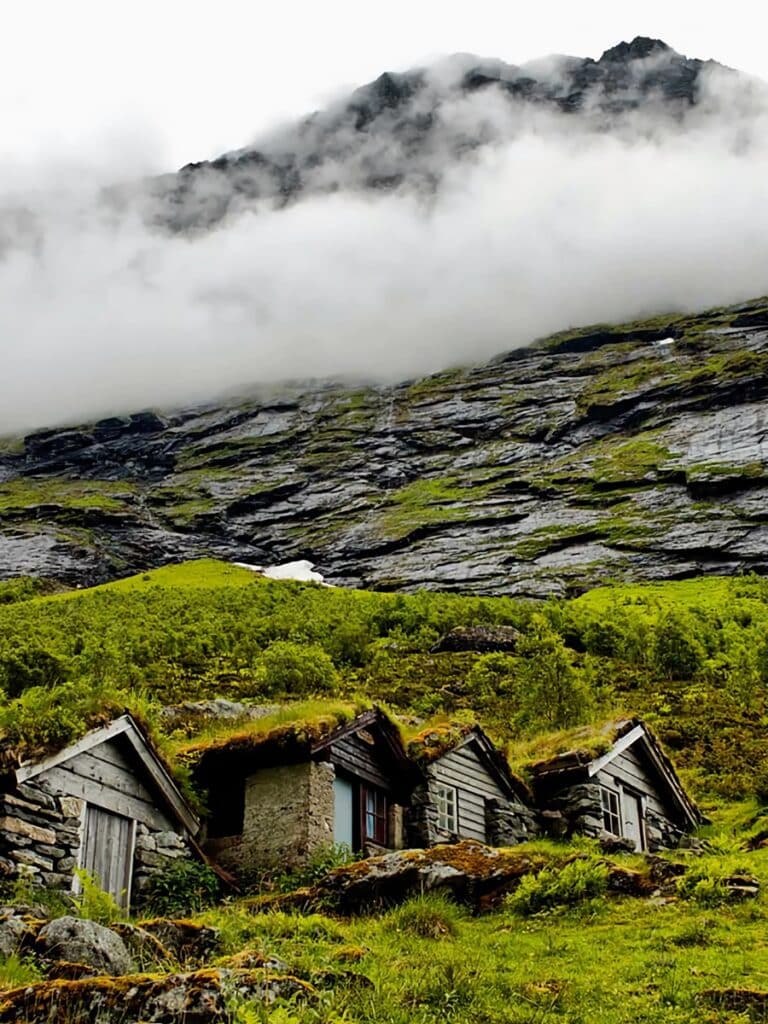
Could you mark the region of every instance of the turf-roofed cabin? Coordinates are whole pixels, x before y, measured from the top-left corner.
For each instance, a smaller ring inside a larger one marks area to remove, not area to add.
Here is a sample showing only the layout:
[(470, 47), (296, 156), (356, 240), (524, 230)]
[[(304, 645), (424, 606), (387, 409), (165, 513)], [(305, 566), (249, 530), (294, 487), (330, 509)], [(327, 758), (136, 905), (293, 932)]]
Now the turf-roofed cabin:
[(70, 891), (78, 885), (75, 868), (83, 868), (124, 907), (129, 907), (152, 876), (182, 856), (197, 855), (194, 837), (200, 824), (143, 730), (133, 717), (127, 714), (88, 732), (82, 739), (56, 752), (35, 757), (24, 754), (8, 742), (0, 747), (0, 870), (7, 878), (25, 874), (47, 887)]
[(703, 821), (702, 816), (685, 792), (672, 764), (647, 726), (637, 718), (610, 723), (597, 738), (598, 750), (576, 746), (572, 749), (528, 766), (536, 801), (552, 831), (563, 834), (581, 833), (604, 839), (614, 839), (631, 849), (651, 852), (676, 846)]
[(414, 767), (407, 757), (397, 728), (380, 709), (368, 710), (341, 724), (323, 719), (314, 723), (286, 723), (265, 732), (245, 732), (220, 739), (187, 754), (196, 783), (207, 791), (209, 812), (205, 850), (223, 867), (245, 881), (263, 871), (301, 866), (319, 851), (338, 843), (370, 855), (404, 846), (403, 816), (415, 781)]
[(448, 726), (427, 729), (409, 742), (408, 753), (421, 768), (422, 778), (414, 791), (407, 817), (409, 845), (417, 847), (465, 839), (473, 839), (496, 846), (509, 846), (529, 839), (538, 832), (537, 817), (531, 805), (531, 794), (524, 782), (511, 772), (505, 758), (479, 726), (456, 728)]

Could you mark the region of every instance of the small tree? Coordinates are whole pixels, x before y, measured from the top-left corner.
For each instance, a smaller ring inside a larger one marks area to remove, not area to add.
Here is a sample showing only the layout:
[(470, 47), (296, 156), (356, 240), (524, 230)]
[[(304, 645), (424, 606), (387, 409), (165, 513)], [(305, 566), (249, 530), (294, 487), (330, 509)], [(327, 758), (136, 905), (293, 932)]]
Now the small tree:
[(517, 717), (518, 726), (523, 730), (535, 725), (543, 724), (554, 729), (578, 724), (587, 718), (591, 707), (590, 695), (582, 679), (572, 666), (570, 655), (560, 636), (552, 630), (542, 616), (534, 615), (531, 622), (531, 631), (518, 643), (518, 653), (522, 656), (515, 687), (519, 711)]
[(670, 611), (665, 613), (659, 620), (656, 629), (653, 650), (653, 664), (657, 672), (665, 678), (673, 680), (692, 679), (702, 667), (706, 652), (694, 633), (694, 623), (692, 619)]

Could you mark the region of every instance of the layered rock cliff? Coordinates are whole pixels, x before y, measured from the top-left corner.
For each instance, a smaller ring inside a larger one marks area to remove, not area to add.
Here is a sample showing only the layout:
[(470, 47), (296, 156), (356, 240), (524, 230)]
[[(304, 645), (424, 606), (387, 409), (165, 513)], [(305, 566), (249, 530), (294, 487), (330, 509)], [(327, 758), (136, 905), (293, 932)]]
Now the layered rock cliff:
[(331, 582), (377, 588), (434, 588), (543, 596), (614, 579), (653, 579), (768, 569), (768, 299), (739, 306), (692, 316), (668, 316), (619, 327), (604, 326), (564, 333), (483, 364), (389, 387), (355, 387), (330, 383), (280, 388), (235, 404), (170, 413), (148, 412), (1, 442), (0, 453), (0, 577), (33, 574), (85, 585), (171, 561), (211, 554), (250, 564), (312, 558)]

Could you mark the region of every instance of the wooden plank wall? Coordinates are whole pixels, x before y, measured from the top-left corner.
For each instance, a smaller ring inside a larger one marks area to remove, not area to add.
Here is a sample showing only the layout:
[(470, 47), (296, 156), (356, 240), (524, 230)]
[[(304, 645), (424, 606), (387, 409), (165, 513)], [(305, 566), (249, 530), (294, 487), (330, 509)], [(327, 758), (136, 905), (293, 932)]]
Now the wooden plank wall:
[(486, 768), (470, 743), (448, 753), (432, 764), (428, 769), (431, 800), (436, 800), (436, 784), (440, 783), (456, 787), (458, 802), (458, 828), (460, 837), (476, 839), (484, 843), (487, 839), (485, 801), (491, 798), (507, 799), (507, 795)]
[(377, 744), (370, 744), (356, 734), (350, 734), (336, 741), (331, 747), (330, 758), (335, 767), (355, 777), (359, 778), (388, 792), (393, 788), (392, 781), (388, 774)]
[(617, 780), (623, 786), (646, 797), (648, 808), (667, 818), (672, 818), (670, 810), (665, 806), (664, 799), (659, 788), (659, 783), (649, 771), (633, 745), (616, 757), (596, 775), (596, 781), (615, 790)]
[(137, 773), (141, 768), (124, 739), (118, 736), (40, 774), (39, 779), (51, 791), (85, 799), (89, 803), (140, 822), (154, 829), (171, 831), (176, 829), (164, 812), (156, 804), (151, 792)]

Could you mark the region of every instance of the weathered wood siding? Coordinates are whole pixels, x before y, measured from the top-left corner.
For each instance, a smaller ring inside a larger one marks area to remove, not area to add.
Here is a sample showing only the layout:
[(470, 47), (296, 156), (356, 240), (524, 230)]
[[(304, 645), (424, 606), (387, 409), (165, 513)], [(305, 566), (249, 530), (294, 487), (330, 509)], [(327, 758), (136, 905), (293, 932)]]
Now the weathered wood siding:
[(663, 801), (659, 782), (646, 766), (633, 745), (618, 755), (596, 775), (596, 780), (603, 785), (615, 789), (617, 781), (624, 787), (646, 798), (647, 809), (665, 817), (670, 817), (669, 810)]
[[(487, 769), (470, 743), (446, 754), (428, 767), (430, 798), (435, 803), (437, 796), (437, 788), (440, 783), (455, 787), (457, 791), (458, 819), (458, 834), (463, 838), (472, 838), (483, 842), (487, 841), (486, 799), (507, 799), (507, 795)], [(438, 828), (437, 839), (441, 838), (442, 834)]]
[(140, 822), (155, 830), (173, 830), (177, 827), (159, 807), (145, 781), (137, 775), (137, 764), (121, 737), (118, 736), (41, 773), (38, 777), (40, 784), (50, 792), (80, 798), (92, 805)]
[(378, 743), (371, 744), (357, 734), (350, 734), (333, 743), (330, 752), (330, 759), (336, 768), (373, 785), (389, 793), (394, 788), (381, 754)]

